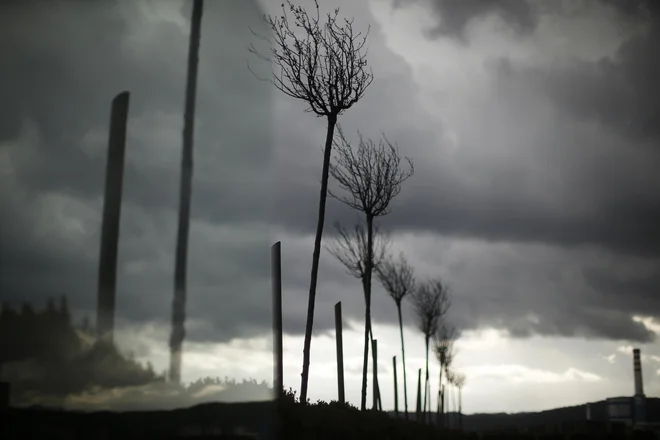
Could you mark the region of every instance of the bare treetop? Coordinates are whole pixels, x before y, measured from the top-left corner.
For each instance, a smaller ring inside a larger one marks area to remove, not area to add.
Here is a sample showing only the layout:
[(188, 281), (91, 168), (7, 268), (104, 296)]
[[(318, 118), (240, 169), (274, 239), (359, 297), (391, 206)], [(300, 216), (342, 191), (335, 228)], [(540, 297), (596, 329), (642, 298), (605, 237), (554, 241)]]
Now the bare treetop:
[[(265, 20), (273, 35), (271, 42), (271, 54), (268, 58), (258, 53), (254, 46), (250, 45), (251, 52), (274, 63), (275, 69), (270, 80), (276, 88), (291, 97), (305, 101), (310, 106), (305, 110), (320, 116), (336, 117), (349, 108), (359, 100), (373, 80), (373, 73), (367, 66), (365, 43), (369, 32), (353, 32), (353, 19), (338, 19), (339, 8), (327, 14), (325, 20), (321, 21), (318, 1), (315, 0), (316, 15), (311, 17), (303, 7), (294, 5), (289, 0), (282, 4), (282, 16), (265, 16)], [(290, 23), (287, 9), (292, 15), (293, 23)]]
[(463, 373), (457, 372), (453, 372), (452, 377), (452, 382), (457, 388), (461, 389), (465, 385), (466, 379), (466, 375)]
[[(367, 232), (362, 224), (356, 224), (352, 231), (348, 231), (338, 223), (335, 223), (335, 227), (338, 233), (338, 236), (333, 245), (325, 246), (329, 253), (337, 258), (347, 269), (352, 276), (362, 279), (366, 276), (366, 263), (368, 260), (368, 241)], [(373, 267), (377, 269), (380, 267), (384, 260), (390, 244), (388, 237), (375, 226), (374, 231), (374, 240)]]
[(392, 297), (398, 306), (406, 295), (413, 292), (415, 288), (415, 284), (414, 269), (407, 261), (403, 253), (400, 253), (397, 261), (391, 258), (385, 259), (380, 266), (376, 268), (377, 275), (381, 283), (390, 296)]
[(415, 311), (419, 319), (418, 324), (420, 329), (427, 338), (434, 336), (441, 327), (442, 322), (451, 304), (448, 290), (443, 281), (439, 279), (423, 282), (411, 297)]
[(455, 329), (445, 323), (441, 323), (434, 335), (434, 347), (437, 358), (442, 367), (446, 367), (450, 366), (452, 362), (455, 353), (454, 352), (453, 342), (455, 337)]
[(408, 157), (404, 160), (410, 165), (406, 168), (401, 168), (401, 160), (396, 143), (392, 143), (384, 136), (377, 143), (370, 139), (365, 139), (358, 130), (359, 142), (356, 150), (345, 137), (340, 126), (334, 144), (336, 154), (333, 162), (330, 166), (330, 173), (337, 181), (340, 187), (346, 191), (347, 195), (337, 196), (329, 189), (329, 194), (352, 208), (362, 211), (368, 216), (374, 217), (386, 215), (389, 211), (389, 206), (392, 200), (400, 193), (402, 183), (414, 173), (413, 163)]

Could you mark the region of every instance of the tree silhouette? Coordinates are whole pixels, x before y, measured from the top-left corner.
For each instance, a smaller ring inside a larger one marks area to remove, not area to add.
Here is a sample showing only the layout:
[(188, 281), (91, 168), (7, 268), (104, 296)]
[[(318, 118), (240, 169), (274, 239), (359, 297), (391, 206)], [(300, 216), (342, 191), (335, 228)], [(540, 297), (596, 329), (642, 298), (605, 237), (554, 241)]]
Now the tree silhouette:
[(434, 349), (436, 357), (440, 365), (439, 380), (439, 398), (437, 416), (437, 421), (440, 425), (444, 419), (442, 417), (445, 411), (444, 404), (444, 392), (442, 389), (442, 383), (443, 371), (447, 374), (447, 378), (449, 381), (449, 372), (448, 370), (453, 360), (454, 356), (453, 342), (455, 334), (455, 329), (446, 323), (441, 323), (434, 335)]
[[(270, 81), (279, 91), (292, 98), (304, 101), (308, 106), (306, 110), (326, 119), (327, 123), (317, 222), (311, 272), (301, 380), (301, 402), (307, 402), (310, 355), (317, 281), (325, 214), (330, 160), (334, 133), (338, 117), (360, 100), (373, 80), (373, 75), (367, 64), (365, 47), (368, 31), (364, 34), (354, 32), (352, 19), (338, 20), (339, 8), (326, 15), (325, 21), (321, 21), (318, 1), (315, 0), (316, 15), (310, 15), (304, 8), (293, 5), (289, 0), (282, 4), (282, 16), (265, 16), (266, 25), (272, 32), (272, 39), (262, 38), (271, 41), (271, 56), (261, 55), (254, 46), (250, 45), (250, 52), (271, 62), (275, 66)], [(289, 21), (287, 10), (293, 15), (293, 22)]]
[(170, 338), (170, 360), (169, 379), (176, 383), (180, 383), (182, 347), (185, 336), (185, 314), (187, 291), (186, 281), (187, 269), (188, 238), (189, 234), (192, 187), (193, 155), (195, 108), (197, 79), (198, 57), (201, 34), (201, 24), (203, 9), (203, 0), (194, 0), (192, 11), (191, 30), (188, 57), (183, 136), (183, 149), (181, 165), (180, 199), (175, 260), (174, 295), (172, 306), (172, 328)]
[(424, 334), (425, 340), (426, 360), (425, 371), (424, 414), (426, 414), (429, 380), (429, 344), (431, 339), (437, 332), (450, 306), (450, 300), (448, 290), (443, 281), (439, 279), (425, 281), (416, 289), (415, 294), (411, 296), (416, 314), (418, 318), (418, 324), (420, 331)]
[(364, 281), (365, 297), (365, 326), (362, 395), (362, 409), (366, 408), (366, 374), (369, 357), (369, 336), (371, 332), (371, 298), (373, 265), (371, 255), (374, 250), (373, 232), (375, 218), (388, 214), (392, 200), (400, 193), (402, 183), (412, 175), (414, 171), (411, 159), (405, 158), (409, 165), (405, 170), (401, 165), (401, 159), (396, 145), (391, 143), (385, 136), (377, 143), (364, 137), (358, 132), (359, 142), (356, 148), (346, 139), (340, 126), (334, 144), (336, 154), (330, 166), (330, 173), (343, 191), (341, 195), (330, 191), (330, 195), (348, 206), (361, 212), (365, 217), (367, 237)]
[(403, 331), (402, 310), (402, 301), (408, 295), (414, 292), (415, 288), (415, 284), (414, 269), (408, 263), (403, 253), (400, 253), (397, 261), (389, 257), (379, 266), (375, 269), (379, 280), (385, 289), (394, 301), (397, 309), (400, 331), (403, 372), (405, 418), (408, 419), (407, 388), (404, 335)]
[[(0, 314), (0, 365), (4, 366), (3, 376), (12, 375), (11, 381), (14, 394), (21, 400), (25, 396), (34, 394), (59, 396), (80, 392), (91, 387), (111, 388), (145, 384), (161, 380), (149, 365), (145, 366), (122, 355), (111, 340), (98, 339), (89, 347), (82, 343), (79, 331), (72, 324), (69, 310), (65, 298), (61, 298), (60, 307), (54, 307), (55, 301), (49, 300), (44, 310), (36, 311), (26, 302), (18, 312), (7, 304), (3, 304)], [(23, 369), (24, 363), (28, 363), (44, 373), (34, 375), (30, 369)]]
[(459, 425), (459, 429), (462, 430), (463, 428), (462, 401), (462, 390), (465, 384), (466, 380), (466, 374), (458, 372), (454, 372), (453, 379), (453, 384), (457, 387), (458, 391), (458, 405)]
[[(370, 244), (367, 232), (362, 224), (356, 224), (352, 231), (347, 231), (338, 222), (334, 224), (338, 234), (333, 245), (326, 246), (329, 253), (337, 258), (346, 268), (350, 274), (361, 280), (365, 302), (367, 302), (367, 287), (368, 267), (378, 268), (384, 260), (389, 246), (389, 240), (375, 225), (373, 230)], [(367, 371), (366, 366), (363, 370), (362, 403), (362, 410), (366, 409), (366, 389)], [(373, 347), (373, 335), (370, 327), (365, 327), (371, 340)], [(367, 344), (364, 352), (368, 355)], [(363, 366), (368, 365), (364, 362)]]

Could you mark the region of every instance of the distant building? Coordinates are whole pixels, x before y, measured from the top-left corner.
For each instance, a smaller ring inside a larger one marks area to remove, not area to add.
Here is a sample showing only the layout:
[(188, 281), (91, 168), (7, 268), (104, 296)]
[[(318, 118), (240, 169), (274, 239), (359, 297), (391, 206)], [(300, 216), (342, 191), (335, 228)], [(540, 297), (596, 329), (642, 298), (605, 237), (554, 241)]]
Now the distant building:
[(607, 405), (607, 413), (609, 421), (625, 423), (630, 426), (633, 422), (633, 412), (632, 397), (615, 397), (606, 399)]
[(646, 399), (643, 389), (643, 382), (641, 364), (641, 354), (640, 349), (633, 349), (634, 394), (632, 397), (621, 397), (609, 398), (606, 400), (607, 404), (607, 414), (610, 421), (622, 422), (629, 426), (640, 426), (646, 424)]

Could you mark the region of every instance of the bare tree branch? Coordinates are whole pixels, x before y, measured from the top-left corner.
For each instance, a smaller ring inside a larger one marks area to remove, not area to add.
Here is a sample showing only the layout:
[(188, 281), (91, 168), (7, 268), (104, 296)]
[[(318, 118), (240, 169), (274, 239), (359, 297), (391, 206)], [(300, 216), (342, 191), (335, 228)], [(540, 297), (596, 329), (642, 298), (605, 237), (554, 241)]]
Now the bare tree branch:
[(315, 15), (310, 15), (300, 6), (295, 6), (288, 0), (282, 6), (282, 16), (265, 16), (264, 18), (273, 35), (270, 39), (252, 32), (255, 36), (272, 44), (269, 56), (263, 54), (253, 45), (249, 45), (249, 51), (262, 59), (272, 61), (274, 68), (270, 81), (276, 88), (288, 96), (305, 101), (308, 105), (306, 111), (314, 113), (319, 116), (338, 116), (357, 102), (362, 96), (373, 80), (373, 73), (367, 65), (367, 51), (365, 47), (370, 28), (365, 33), (353, 31), (353, 19), (338, 20), (339, 8), (326, 15), (322, 22), (318, 1), (315, 0)]
[(418, 327), (425, 337), (432, 338), (441, 328), (442, 321), (451, 305), (448, 289), (442, 280), (438, 279), (422, 283), (411, 297), (415, 312), (418, 318)]
[(330, 166), (330, 173), (338, 183), (339, 187), (345, 191), (347, 195), (338, 195), (329, 189), (329, 195), (350, 207), (365, 213), (368, 217), (376, 217), (388, 214), (391, 201), (400, 193), (403, 182), (413, 175), (414, 169), (412, 161), (408, 158), (404, 158), (409, 167), (402, 167), (401, 160), (398, 149), (398, 145), (391, 143), (384, 135), (377, 143), (370, 139), (365, 139), (362, 134), (358, 131), (359, 143), (355, 149), (346, 138), (339, 124), (337, 134), (333, 143), (336, 154)]
[(442, 368), (446, 369), (449, 368), (453, 359), (455, 354), (453, 344), (455, 336), (455, 328), (445, 323), (441, 323), (434, 335), (434, 348), (437, 360), (438, 360)]
[(452, 372), (452, 384), (454, 385), (460, 390), (464, 387), (466, 380), (466, 376), (464, 373), (456, 372)]
[(397, 261), (390, 257), (385, 259), (380, 266), (375, 269), (379, 280), (385, 289), (398, 306), (402, 301), (408, 294), (414, 292), (416, 284), (413, 267), (407, 261), (403, 253), (400, 253)]
[[(341, 262), (351, 275), (362, 280), (366, 275), (366, 266), (368, 259), (368, 241), (367, 232), (363, 224), (359, 223), (354, 226), (352, 230), (345, 229), (340, 223), (336, 222), (334, 225), (338, 235), (335, 239), (333, 245), (326, 245), (327, 251)], [(373, 267), (378, 268), (382, 265), (385, 260), (390, 244), (389, 237), (376, 226), (374, 228), (374, 240)]]
[(425, 337), (426, 361), (426, 373), (424, 399), (424, 411), (426, 411), (426, 403), (431, 401), (427, 398), (429, 383), (429, 343), (431, 339), (438, 331), (441, 327), (442, 322), (451, 304), (448, 291), (443, 281), (439, 279), (425, 281), (416, 289), (415, 294), (411, 296), (415, 312), (418, 318), (418, 326)]

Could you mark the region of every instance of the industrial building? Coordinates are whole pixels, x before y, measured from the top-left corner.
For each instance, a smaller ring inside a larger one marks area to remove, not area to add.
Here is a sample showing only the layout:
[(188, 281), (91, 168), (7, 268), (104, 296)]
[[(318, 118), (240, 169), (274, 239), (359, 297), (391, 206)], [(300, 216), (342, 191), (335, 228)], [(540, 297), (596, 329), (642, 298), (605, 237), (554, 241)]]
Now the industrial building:
[(571, 434), (606, 435), (618, 434), (622, 435), (633, 430), (656, 432), (656, 438), (660, 438), (660, 426), (658, 419), (657, 402), (651, 412), (647, 413), (648, 403), (644, 393), (641, 360), (641, 353), (639, 349), (633, 349), (634, 394), (630, 396), (608, 398), (603, 402), (588, 403), (584, 407), (586, 411), (584, 419), (575, 419), (568, 415), (565, 421), (557, 421), (553, 423), (528, 427), (525, 432), (535, 434), (556, 434), (560, 435)]
[(607, 399), (607, 414), (610, 421), (617, 422), (622, 422), (631, 427), (641, 427), (647, 424), (646, 413), (646, 398), (644, 394), (641, 361), (641, 354), (640, 349), (633, 349), (633, 356), (634, 388), (634, 395), (631, 397), (616, 397)]

